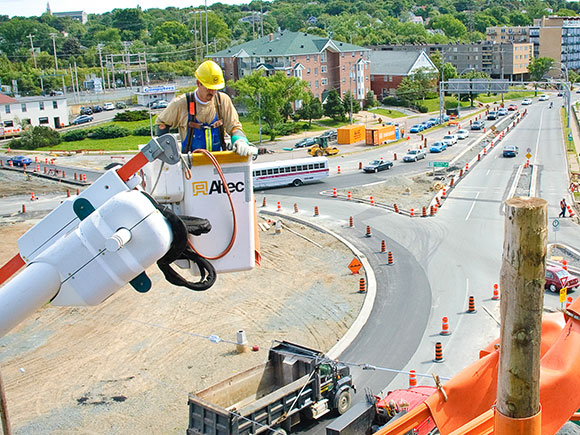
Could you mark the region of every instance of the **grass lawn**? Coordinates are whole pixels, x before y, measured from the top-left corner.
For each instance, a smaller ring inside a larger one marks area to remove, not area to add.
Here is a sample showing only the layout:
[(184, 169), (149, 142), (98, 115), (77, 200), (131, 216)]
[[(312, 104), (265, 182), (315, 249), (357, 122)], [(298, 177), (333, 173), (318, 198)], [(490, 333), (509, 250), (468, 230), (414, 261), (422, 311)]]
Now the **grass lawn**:
[[(76, 150), (95, 150), (116, 151), (137, 150), (139, 145), (149, 143), (149, 136), (136, 136), (130, 135), (122, 138), (106, 139), (91, 139), (87, 138), (80, 141), (66, 142), (62, 142), (58, 145), (54, 147), (46, 147), (38, 149), (47, 151), (52, 149), (69, 151)], [(259, 139), (259, 126), (248, 119), (240, 117), (245, 132), (250, 142), (254, 143), (258, 143)], [(131, 131), (140, 126), (150, 126), (149, 120), (141, 120), (143, 121), (125, 122), (111, 122), (102, 124), (97, 127), (113, 125), (127, 128)], [(313, 123), (309, 128), (301, 128), (309, 123), (304, 121), (299, 121), (300, 131), (318, 131), (325, 130), (325, 127), (318, 126)], [(269, 140), (269, 135), (262, 134), (262, 140), (265, 141)], [(95, 126), (87, 126), (87, 131), (96, 128)], [(155, 116), (151, 122), (155, 123)], [(155, 132), (155, 125), (152, 130)]]
[[(513, 91), (511, 92), (507, 92), (504, 96), (504, 100), (516, 99), (520, 99), (532, 96), (534, 95), (534, 91), (521, 91), (519, 92)], [(483, 103), (487, 103), (501, 101), (501, 94), (494, 94), (490, 95), (484, 94), (480, 94), (475, 98), (479, 101)]]
[(398, 118), (406, 116), (406, 114), (395, 110), (380, 108), (374, 108), (369, 110), (369, 112), (375, 113), (381, 115), (391, 118)]
[(329, 119), (325, 119), (317, 120), (316, 123), (318, 124), (322, 124), (324, 127), (329, 128), (336, 128), (341, 127), (347, 125), (349, 125), (349, 121), (336, 121), (331, 118), (327, 118)]
[[(422, 105), (427, 106), (428, 112), (432, 112), (439, 111), (439, 98), (434, 98), (430, 99), (426, 99), (419, 102)], [(450, 108), (457, 107), (457, 98), (452, 96), (445, 96), (445, 108)], [(461, 107), (468, 107), (471, 103), (468, 101), (461, 101)]]

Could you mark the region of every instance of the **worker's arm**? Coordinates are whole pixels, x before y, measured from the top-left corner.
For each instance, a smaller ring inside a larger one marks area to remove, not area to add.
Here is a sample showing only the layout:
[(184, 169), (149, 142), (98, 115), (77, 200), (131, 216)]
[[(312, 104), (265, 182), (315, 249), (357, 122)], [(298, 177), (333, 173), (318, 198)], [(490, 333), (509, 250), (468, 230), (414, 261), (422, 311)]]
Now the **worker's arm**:
[(155, 121), (156, 127), (156, 133), (158, 136), (166, 133), (169, 133), (170, 129), (180, 128), (180, 130), (186, 126), (187, 122), (187, 108), (184, 100), (185, 98), (185, 94), (174, 99), (157, 117)]
[(243, 131), (241, 121), (240, 123), (238, 114), (230, 98), (226, 93), (219, 96), (222, 98), (222, 106), (224, 126), (225, 131), (231, 136), (231, 142), (235, 151), (240, 155), (245, 156), (253, 154), (257, 154), (257, 149), (250, 144)]

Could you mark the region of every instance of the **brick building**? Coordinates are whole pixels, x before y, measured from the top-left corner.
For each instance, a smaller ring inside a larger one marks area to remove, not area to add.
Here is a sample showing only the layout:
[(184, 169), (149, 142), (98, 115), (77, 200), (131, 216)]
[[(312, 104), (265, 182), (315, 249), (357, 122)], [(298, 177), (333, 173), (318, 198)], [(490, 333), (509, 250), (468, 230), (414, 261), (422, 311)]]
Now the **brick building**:
[(212, 54), (208, 56), (223, 68), (226, 81), (235, 81), (260, 69), (267, 74), (273, 74), (279, 71), (287, 75), (299, 78), (308, 82), (312, 94), (323, 101), (328, 90), (337, 89), (342, 97), (350, 90), (356, 99), (363, 100), (370, 89), (370, 80), (369, 49), (362, 47), (300, 32), (283, 31), (265, 36)]
[(393, 94), (403, 79), (420, 69), (424, 68), (432, 72), (438, 73), (437, 68), (425, 53), (424, 51), (419, 52), (411, 51), (372, 51), (370, 55), (371, 67), (371, 88), (376, 97), (381, 99), (388, 95)]

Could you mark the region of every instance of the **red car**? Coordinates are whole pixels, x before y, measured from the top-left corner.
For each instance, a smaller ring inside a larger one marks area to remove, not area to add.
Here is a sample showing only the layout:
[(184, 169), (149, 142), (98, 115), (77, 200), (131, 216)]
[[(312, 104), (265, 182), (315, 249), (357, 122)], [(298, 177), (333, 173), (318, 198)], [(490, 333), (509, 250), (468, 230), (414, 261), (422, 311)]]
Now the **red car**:
[(512, 104), (508, 106), (508, 111), (517, 111), (517, 105), (513, 104)]
[(563, 287), (567, 287), (568, 291), (571, 291), (579, 286), (579, 282), (578, 278), (572, 275), (561, 267), (548, 265), (546, 267), (546, 275), (545, 288), (553, 292), (559, 292)]

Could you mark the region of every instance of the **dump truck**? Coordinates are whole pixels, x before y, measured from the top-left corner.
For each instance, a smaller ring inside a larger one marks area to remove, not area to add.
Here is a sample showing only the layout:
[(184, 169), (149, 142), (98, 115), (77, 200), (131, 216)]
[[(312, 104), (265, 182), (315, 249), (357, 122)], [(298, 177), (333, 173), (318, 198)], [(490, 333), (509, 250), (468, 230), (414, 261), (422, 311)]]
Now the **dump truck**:
[(295, 424), (299, 423), (300, 418), (316, 419), (330, 412), (342, 415), (349, 409), (351, 404), (351, 390), (355, 391), (349, 367), (329, 359), (320, 351), (285, 341), (279, 341), (270, 349), (267, 362), (242, 372), (197, 393), (189, 395), (189, 421), (187, 435), (240, 435), (265, 433), (275, 430), (282, 435), (288, 433)]
[(318, 157), (325, 156), (330, 156), (335, 155), (339, 153), (339, 149), (337, 147), (328, 145), (328, 138), (324, 137), (315, 137), (316, 144), (312, 146), (308, 149), (308, 154), (312, 156)]

